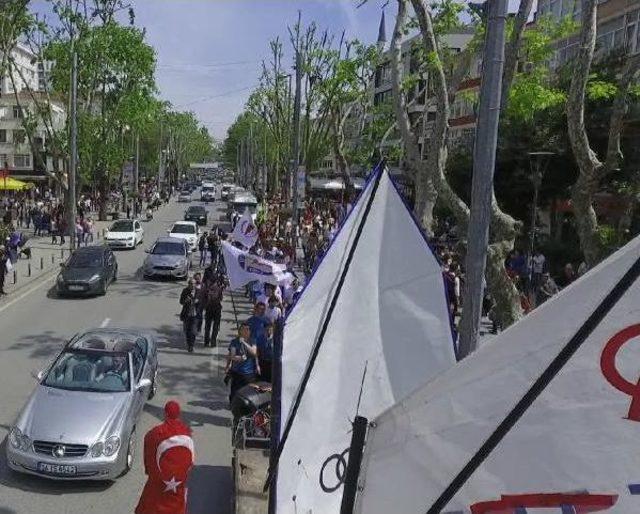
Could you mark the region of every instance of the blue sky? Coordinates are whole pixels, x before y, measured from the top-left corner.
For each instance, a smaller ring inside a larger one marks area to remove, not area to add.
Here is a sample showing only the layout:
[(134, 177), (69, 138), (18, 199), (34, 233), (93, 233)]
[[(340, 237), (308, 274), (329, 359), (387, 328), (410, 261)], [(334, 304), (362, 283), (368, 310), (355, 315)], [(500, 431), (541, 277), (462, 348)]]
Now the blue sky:
[[(302, 11), (303, 23), (315, 21), (318, 26), (338, 35), (345, 29), (348, 38), (357, 38), (364, 42), (374, 43), (377, 36), (381, 9), (388, 0), (369, 0), (362, 8), (356, 8), (360, 0), (130, 0), (136, 12), (136, 25), (146, 28), (148, 42), (156, 49), (158, 62), (157, 79), (161, 97), (170, 101), (178, 110), (192, 110), (216, 138), (224, 139), (228, 127), (242, 110), (247, 98), (259, 79), (262, 59), (269, 57), (269, 41), (278, 36), (285, 42), (285, 50), (289, 50), (287, 25), (296, 23), (298, 10)], [(391, 35), (397, 3), (391, 0), (386, 10), (387, 24), (387, 36)], [(42, 11), (44, 0), (32, 0), (33, 9)], [(518, 0), (509, 0), (511, 9), (517, 8)]]
[(364, 41), (375, 41), (383, 1), (372, 0), (358, 10), (356, 0), (134, 0), (137, 24), (147, 29), (148, 42), (156, 48), (158, 61), (157, 79), (162, 97), (172, 102), (177, 109), (194, 111), (215, 137), (223, 139), (227, 129), (241, 110), (251, 90), (258, 83), (261, 60), (269, 56), (269, 41), (277, 36), (288, 42), (287, 24), (296, 23), (298, 9), (302, 11), (303, 22), (315, 21), (320, 27), (339, 33), (344, 29), (349, 37), (356, 37)]

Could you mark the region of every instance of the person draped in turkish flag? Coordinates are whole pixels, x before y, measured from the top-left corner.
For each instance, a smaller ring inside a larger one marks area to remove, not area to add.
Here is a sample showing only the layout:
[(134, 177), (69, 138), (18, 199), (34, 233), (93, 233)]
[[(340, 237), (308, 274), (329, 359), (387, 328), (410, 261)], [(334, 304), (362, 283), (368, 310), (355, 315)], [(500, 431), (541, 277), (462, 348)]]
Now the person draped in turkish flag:
[(148, 478), (135, 511), (136, 514), (185, 514), (187, 501), (187, 479), (195, 458), (193, 441), (191, 437), (191, 429), (180, 420), (180, 405), (174, 401), (170, 401), (164, 406), (165, 422), (153, 428), (145, 435), (144, 444), (144, 456), (145, 472)]

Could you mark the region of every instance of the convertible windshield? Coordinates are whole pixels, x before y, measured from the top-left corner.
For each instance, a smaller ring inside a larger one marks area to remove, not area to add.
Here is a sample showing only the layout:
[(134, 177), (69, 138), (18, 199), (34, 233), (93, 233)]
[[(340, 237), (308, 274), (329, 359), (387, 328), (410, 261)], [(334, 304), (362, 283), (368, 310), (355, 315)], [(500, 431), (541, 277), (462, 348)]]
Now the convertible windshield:
[(121, 221), (117, 221), (113, 223), (110, 229), (110, 231), (117, 232), (132, 232), (133, 230), (133, 224), (131, 221), (123, 220)]
[(171, 230), (171, 233), (184, 234), (195, 234), (196, 230), (194, 226), (193, 225), (181, 224), (177, 224), (179, 225), (174, 225)]
[(75, 350), (62, 353), (52, 367), (44, 380), (43, 385), (54, 388), (78, 391), (105, 392), (125, 392), (130, 390), (130, 374), (128, 354), (124, 353), (110, 353)]
[(102, 255), (97, 252), (75, 252), (70, 258), (68, 262), (68, 266), (74, 268), (96, 268), (102, 266)]
[(184, 255), (185, 253), (184, 245), (179, 243), (159, 242), (154, 247), (151, 253), (158, 255)]

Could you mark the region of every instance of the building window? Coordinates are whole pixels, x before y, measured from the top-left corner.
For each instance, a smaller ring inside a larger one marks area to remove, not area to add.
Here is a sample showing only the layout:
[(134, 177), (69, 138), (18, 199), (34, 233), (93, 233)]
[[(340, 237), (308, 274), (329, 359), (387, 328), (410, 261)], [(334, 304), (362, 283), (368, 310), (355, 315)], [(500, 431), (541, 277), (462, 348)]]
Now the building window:
[(13, 118), (16, 119), (20, 119), (24, 118), (24, 114), (23, 109), (19, 106), (13, 106)]
[(18, 155), (14, 155), (14, 167), (19, 168), (27, 168), (31, 167), (31, 156), (28, 154), (16, 154)]
[(0, 154), (0, 169), (3, 169), (8, 168), (9, 165), (8, 160), (8, 155), (6, 154)]
[(23, 130), (14, 130), (13, 133), (13, 143), (16, 144), (21, 144), (25, 143), (26, 139), (26, 132)]
[(391, 101), (392, 93), (391, 89), (386, 91), (378, 93), (374, 96), (374, 104), (375, 106), (382, 105)]
[(0, 143), (6, 143), (7, 141), (7, 133), (6, 129), (0, 129)]

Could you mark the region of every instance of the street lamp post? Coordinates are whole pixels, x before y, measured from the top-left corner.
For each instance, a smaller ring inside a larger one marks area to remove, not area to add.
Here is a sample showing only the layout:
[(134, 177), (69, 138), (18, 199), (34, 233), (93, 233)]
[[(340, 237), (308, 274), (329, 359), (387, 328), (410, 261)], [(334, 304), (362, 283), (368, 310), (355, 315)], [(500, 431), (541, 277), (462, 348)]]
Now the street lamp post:
[(529, 241), (528, 263), (530, 264), (529, 269), (529, 284), (531, 284), (533, 269), (532, 261), (535, 248), (535, 237), (538, 206), (539, 192), (544, 174), (552, 156), (555, 155), (553, 152), (543, 151), (537, 152), (528, 152), (531, 171), (531, 177), (534, 188), (533, 200), (531, 212), (531, 221)]

